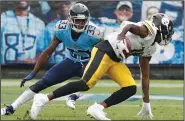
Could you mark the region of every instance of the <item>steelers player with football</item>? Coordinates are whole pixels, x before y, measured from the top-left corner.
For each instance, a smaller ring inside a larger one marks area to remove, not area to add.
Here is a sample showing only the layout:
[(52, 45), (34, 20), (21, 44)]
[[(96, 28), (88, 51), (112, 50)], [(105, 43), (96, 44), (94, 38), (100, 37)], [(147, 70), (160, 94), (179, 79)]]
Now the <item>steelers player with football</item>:
[(120, 86), (121, 88), (115, 92), (109, 97), (100, 103), (96, 103), (90, 106), (87, 110), (87, 114), (93, 117), (98, 120), (110, 120), (102, 109), (107, 108), (120, 103), (132, 96), (136, 93), (136, 83), (132, 76), (132, 75), (128, 67), (121, 61), (131, 55), (139, 56), (139, 61), (142, 78), (143, 101), (142, 110), (137, 114), (142, 115), (142, 118), (152, 118), (153, 116), (151, 109), (149, 97), (149, 68), (149, 62), (153, 53), (155, 52), (156, 48), (156, 44), (164, 46), (168, 44), (171, 40), (173, 33), (174, 35), (173, 23), (171, 19), (166, 15), (162, 13), (154, 14), (151, 20), (146, 20), (135, 23), (127, 21), (123, 21), (120, 27), (120, 32), (114, 32), (105, 37), (103, 41), (96, 44), (91, 53), (91, 58), (86, 67), (83, 74), (81, 80), (75, 82), (71, 82), (57, 89), (50, 94), (46, 96), (39, 95), (39, 98), (34, 98), (31, 110), (31, 117), (36, 118), (43, 107), (50, 101), (56, 98), (63, 96), (80, 91), (86, 91), (94, 87), (97, 82), (101, 79), (104, 74), (106, 74)]

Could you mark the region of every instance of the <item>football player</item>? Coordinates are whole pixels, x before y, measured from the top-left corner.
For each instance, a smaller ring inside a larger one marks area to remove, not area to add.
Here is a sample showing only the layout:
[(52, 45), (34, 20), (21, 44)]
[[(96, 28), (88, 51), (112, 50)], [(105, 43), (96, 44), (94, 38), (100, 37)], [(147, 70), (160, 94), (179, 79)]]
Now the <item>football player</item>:
[(45, 26), (44, 22), (35, 16), (31, 13), (30, 12), (30, 6), (28, 1), (19, 1), (15, 2), (15, 9), (6, 11), (1, 14), (1, 49), (1, 64), (14, 63), (35, 63), (36, 59), (45, 48), (44, 32)]
[(37, 73), (38, 73), (42, 66), (48, 62), (48, 60), (57, 47), (61, 42), (65, 45), (67, 50), (66, 54), (66, 58), (62, 62), (55, 65), (49, 70), (45, 74), (40, 81), (31, 86), (26, 90), (10, 105), (6, 107), (1, 109), (1, 115), (9, 115), (14, 113), (16, 109), (26, 102), (32, 99), (35, 94), (51, 86), (65, 81), (75, 76), (82, 77), (83, 72), (86, 65), (90, 58), (91, 51), (94, 45), (98, 43), (101, 39), (103, 35), (100, 30), (96, 27), (90, 24), (89, 21), (90, 14), (88, 8), (84, 5), (80, 3), (78, 3), (71, 6), (69, 14), (69, 20), (62, 20), (58, 22), (57, 23), (55, 27), (55, 35), (49, 46), (40, 56), (32, 72), (26, 77), (25, 77), (21, 83), (20, 87), (24, 86), (25, 82), (30, 80), (35, 77)]
[[(107, 36), (104, 41), (97, 44), (93, 49), (91, 54), (91, 58), (87, 65), (85, 69), (81, 81), (71, 82), (57, 89), (48, 95), (41, 94), (37, 94), (34, 98), (31, 110), (31, 118), (36, 119), (38, 114), (45, 105), (50, 101), (56, 98), (80, 91), (86, 91), (92, 88), (101, 78), (105, 73), (113, 80), (120, 85), (121, 89), (115, 92), (109, 97), (103, 101), (97, 104), (97, 103), (94, 104), (87, 109), (87, 113), (93, 117), (98, 120), (109, 120), (103, 111), (103, 109), (118, 104), (132, 96), (136, 93), (136, 84), (129, 70), (126, 65), (121, 62), (122, 58), (123, 60), (127, 54), (125, 52), (129, 54), (140, 55), (140, 65), (142, 76), (142, 87), (144, 95), (143, 100), (143, 106), (139, 114), (142, 114), (142, 116), (148, 118), (148, 117), (152, 118), (152, 116), (149, 98), (149, 63), (152, 53), (155, 52), (155, 43), (166, 46), (171, 40), (171, 38), (174, 32), (173, 27), (173, 23), (167, 15), (161, 13), (154, 15), (150, 21), (143, 21), (136, 23), (123, 21), (120, 27), (121, 32), (115, 32)], [(123, 40), (130, 40), (131, 50), (129, 47)]]
[[(69, 1), (65, 2), (67, 1), (61, 1), (57, 4), (60, 4), (60, 8), (59, 6), (58, 11), (61, 11), (57, 13), (60, 14), (57, 16), (60, 16), (49, 23), (47, 25), (45, 31), (45, 35), (46, 35), (45, 37), (48, 44), (49, 44), (55, 34), (55, 32), (54, 27), (59, 20), (67, 20), (69, 16), (69, 10), (73, 3)], [(50, 63), (60, 63), (65, 57), (65, 49), (66, 51), (64, 44), (62, 43), (60, 43), (57, 47), (55, 51), (55, 53), (54, 51), (50, 59)]]

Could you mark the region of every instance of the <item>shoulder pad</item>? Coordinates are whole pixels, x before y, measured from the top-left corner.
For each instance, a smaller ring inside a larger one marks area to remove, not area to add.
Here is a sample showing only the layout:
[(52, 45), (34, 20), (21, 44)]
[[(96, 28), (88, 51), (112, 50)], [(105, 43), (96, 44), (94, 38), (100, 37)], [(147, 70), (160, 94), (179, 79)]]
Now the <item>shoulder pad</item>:
[(57, 22), (54, 28), (55, 31), (64, 30), (67, 28), (68, 24), (68, 20), (61, 20)]
[(86, 26), (85, 33), (86, 33), (91, 36), (97, 38), (102, 38), (103, 36), (103, 29), (102, 29), (91, 22)]
[(141, 22), (143, 23), (141, 24), (143, 24), (147, 27), (151, 34), (151, 35), (155, 35), (157, 31), (157, 29), (155, 25), (153, 25), (155, 24), (150, 21), (145, 20)]

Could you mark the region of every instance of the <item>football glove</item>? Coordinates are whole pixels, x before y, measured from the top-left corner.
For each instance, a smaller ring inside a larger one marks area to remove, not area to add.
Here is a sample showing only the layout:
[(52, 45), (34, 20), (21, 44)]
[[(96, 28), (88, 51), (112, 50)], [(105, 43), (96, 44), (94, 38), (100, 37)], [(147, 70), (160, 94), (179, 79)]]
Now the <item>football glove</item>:
[(23, 87), (26, 81), (28, 81), (34, 78), (36, 74), (37, 73), (31, 72), (29, 75), (24, 78), (21, 82), (20, 87)]
[(123, 57), (121, 58), (126, 58), (123, 52), (124, 52), (124, 49), (126, 53), (129, 53), (129, 51), (126, 44), (124, 43), (126, 43), (125, 40), (117, 40), (116, 45), (116, 49), (117, 53), (121, 55)]
[(148, 118), (152, 119), (153, 117), (153, 113), (152, 115), (150, 103), (147, 103), (143, 102), (143, 103), (141, 111), (136, 115), (141, 116), (142, 119), (150, 119)]

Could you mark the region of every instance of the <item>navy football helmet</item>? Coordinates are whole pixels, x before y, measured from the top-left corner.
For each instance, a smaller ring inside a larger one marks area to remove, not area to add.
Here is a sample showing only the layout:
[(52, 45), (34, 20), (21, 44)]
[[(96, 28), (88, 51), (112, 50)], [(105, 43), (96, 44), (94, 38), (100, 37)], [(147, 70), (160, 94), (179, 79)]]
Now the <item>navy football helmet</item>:
[(80, 3), (77, 3), (72, 6), (71, 7), (69, 13), (69, 22), (71, 26), (72, 29), (77, 32), (83, 32), (87, 24), (89, 23), (90, 13), (88, 9), (85, 5)]

